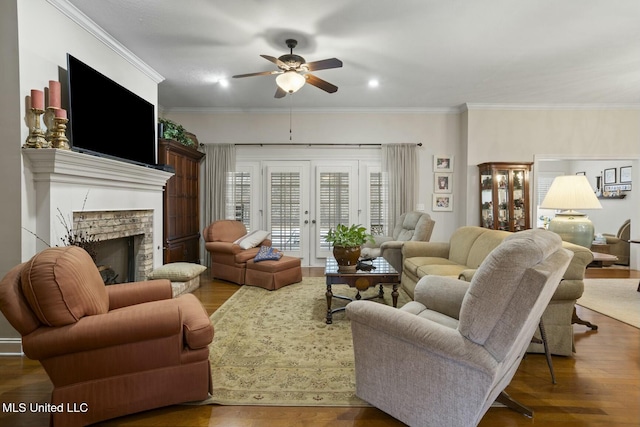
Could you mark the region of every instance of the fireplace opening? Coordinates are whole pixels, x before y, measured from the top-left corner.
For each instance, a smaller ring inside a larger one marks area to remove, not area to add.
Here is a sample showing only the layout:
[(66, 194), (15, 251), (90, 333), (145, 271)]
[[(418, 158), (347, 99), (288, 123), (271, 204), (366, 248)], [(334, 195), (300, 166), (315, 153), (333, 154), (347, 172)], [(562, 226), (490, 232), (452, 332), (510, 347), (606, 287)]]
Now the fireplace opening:
[(143, 235), (134, 235), (118, 238), (101, 241), (97, 249), (96, 264), (106, 285), (136, 281), (136, 273), (138, 269), (137, 260)]
[(103, 272), (106, 279), (105, 283), (121, 283), (146, 280), (153, 268), (153, 210), (122, 210), (120, 211), (89, 211), (73, 212), (74, 230), (93, 236), (98, 242), (96, 263)]

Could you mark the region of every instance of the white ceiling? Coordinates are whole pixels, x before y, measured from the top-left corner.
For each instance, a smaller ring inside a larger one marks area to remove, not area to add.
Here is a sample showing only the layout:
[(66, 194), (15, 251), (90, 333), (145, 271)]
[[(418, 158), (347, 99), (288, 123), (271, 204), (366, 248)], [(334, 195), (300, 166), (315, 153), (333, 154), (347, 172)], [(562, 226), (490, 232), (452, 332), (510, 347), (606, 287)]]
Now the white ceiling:
[[(68, 0), (166, 79), (159, 86), (159, 102), (163, 108), (232, 110), (283, 108), (349, 110), (420, 110), (457, 108), (464, 103), (469, 104), (640, 106), (640, 0), (337, 0), (187, 0)], [(293, 37), (300, 42), (294, 51), (309, 62), (334, 57), (343, 60), (343, 68), (318, 71), (313, 74), (338, 86), (338, 92), (330, 95), (308, 84), (291, 97), (275, 99), (275, 76), (230, 79), (232, 75), (276, 69), (275, 65), (258, 56), (264, 54), (277, 57), (289, 51), (284, 41)], [(378, 79), (379, 87), (373, 89), (368, 86), (369, 79)], [(217, 81), (222, 78), (230, 80), (226, 88)]]

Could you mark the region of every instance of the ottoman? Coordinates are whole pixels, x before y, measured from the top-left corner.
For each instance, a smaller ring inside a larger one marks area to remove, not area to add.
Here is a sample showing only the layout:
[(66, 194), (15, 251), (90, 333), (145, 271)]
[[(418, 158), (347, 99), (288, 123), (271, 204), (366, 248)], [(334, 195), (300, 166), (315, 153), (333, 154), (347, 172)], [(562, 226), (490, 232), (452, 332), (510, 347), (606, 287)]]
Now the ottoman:
[(246, 262), (245, 285), (249, 285), (258, 286), (268, 290), (275, 290), (288, 285), (302, 281), (301, 263), (300, 259), (283, 255), (278, 261), (268, 260), (256, 262), (252, 259)]
[(172, 294), (174, 298), (184, 293), (191, 292), (200, 286), (200, 274), (206, 270), (206, 267), (198, 264), (179, 262), (175, 262), (161, 266), (150, 273), (147, 279), (151, 280), (156, 279), (166, 279), (170, 280), (172, 288)]

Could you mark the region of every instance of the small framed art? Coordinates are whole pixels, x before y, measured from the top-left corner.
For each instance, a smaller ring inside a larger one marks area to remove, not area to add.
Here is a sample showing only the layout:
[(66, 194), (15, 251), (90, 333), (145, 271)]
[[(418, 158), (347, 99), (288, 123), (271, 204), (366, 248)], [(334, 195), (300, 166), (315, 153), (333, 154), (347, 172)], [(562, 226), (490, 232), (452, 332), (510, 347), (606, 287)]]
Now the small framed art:
[(453, 211), (453, 194), (433, 194), (433, 200), (432, 211)]
[(434, 155), (434, 163), (433, 167), (435, 172), (453, 172), (453, 166), (454, 158), (453, 156), (439, 155)]
[(604, 170), (604, 184), (615, 184), (616, 182), (616, 168), (610, 168)]
[(624, 167), (620, 167), (620, 183), (630, 183), (632, 182), (632, 178), (631, 176), (632, 172), (632, 168), (631, 166), (628, 166)]
[(452, 193), (452, 188), (453, 186), (452, 179), (453, 174), (449, 173), (434, 173), (434, 193)]

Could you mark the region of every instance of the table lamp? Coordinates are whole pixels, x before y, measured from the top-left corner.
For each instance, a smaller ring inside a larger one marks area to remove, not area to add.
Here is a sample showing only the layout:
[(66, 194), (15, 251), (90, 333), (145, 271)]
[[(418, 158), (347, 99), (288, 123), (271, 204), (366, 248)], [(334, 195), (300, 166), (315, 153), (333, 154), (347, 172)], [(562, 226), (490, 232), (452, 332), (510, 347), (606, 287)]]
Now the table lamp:
[(585, 175), (564, 175), (555, 178), (540, 207), (546, 209), (557, 209), (562, 211), (555, 216), (549, 224), (549, 230), (559, 234), (562, 240), (590, 248), (594, 237), (594, 228), (593, 224), (584, 213), (579, 212), (575, 209), (601, 209), (602, 207)]

